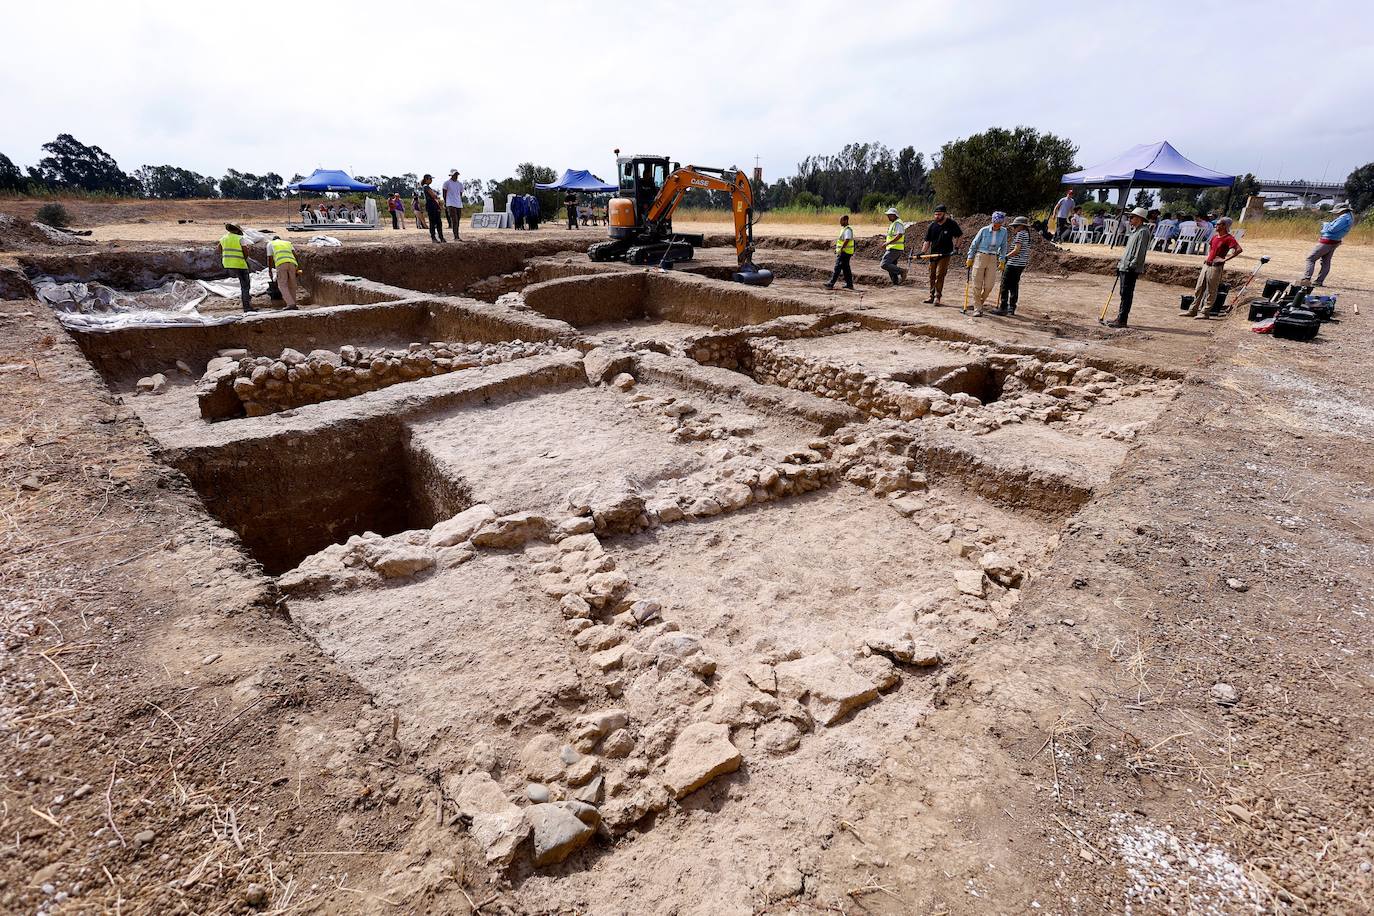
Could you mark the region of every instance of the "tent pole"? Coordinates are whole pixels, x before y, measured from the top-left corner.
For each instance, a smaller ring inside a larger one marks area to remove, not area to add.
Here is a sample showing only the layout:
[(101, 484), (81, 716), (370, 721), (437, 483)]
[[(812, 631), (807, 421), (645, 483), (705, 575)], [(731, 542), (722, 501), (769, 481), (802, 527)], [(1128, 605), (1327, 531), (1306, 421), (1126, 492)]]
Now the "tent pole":
[(1228, 216), (1231, 205), (1234, 192), (1234, 187), (1235, 179), (1240, 176), (1235, 176), (1232, 183), (1228, 188), (1228, 194), (1223, 209), (1223, 216)]
[(1109, 243), (1109, 249), (1114, 248), (1116, 238), (1118, 233), (1123, 233), (1124, 227), (1126, 208), (1129, 198), (1130, 191), (1133, 187), (1133, 179), (1127, 183), (1119, 200), (1119, 209), (1117, 227), (1117, 233), (1114, 233)]

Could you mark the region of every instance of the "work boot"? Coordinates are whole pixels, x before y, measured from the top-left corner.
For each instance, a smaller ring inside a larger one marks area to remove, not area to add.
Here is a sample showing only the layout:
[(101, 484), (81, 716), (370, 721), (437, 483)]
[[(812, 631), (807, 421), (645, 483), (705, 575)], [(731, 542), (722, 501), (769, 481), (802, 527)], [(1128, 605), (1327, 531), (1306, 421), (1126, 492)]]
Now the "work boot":
[(936, 300), (932, 295), (922, 301), (926, 304), (934, 304)]
[(1204, 312), (1201, 312), (1190, 316), (1195, 320), (1208, 320), (1209, 316)]
[(848, 284), (843, 287), (846, 290), (854, 291), (855, 287), (853, 284)]
[(824, 288), (830, 291), (834, 291), (834, 284), (828, 282), (823, 284)]
[(1119, 318), (1105, 322), (1105, 326), (1116, 329), (1124, 329), (1128, 327), (1127, 323)]
[(983, 317), (984, 314), (981, 308), (975, 307), (970, 314), (973, 317)]

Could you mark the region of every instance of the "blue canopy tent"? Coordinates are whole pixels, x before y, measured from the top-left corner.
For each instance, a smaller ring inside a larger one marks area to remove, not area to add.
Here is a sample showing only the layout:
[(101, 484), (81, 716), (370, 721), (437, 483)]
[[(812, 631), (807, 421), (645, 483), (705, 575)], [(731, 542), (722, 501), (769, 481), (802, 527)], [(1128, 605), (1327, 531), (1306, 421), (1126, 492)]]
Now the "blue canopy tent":
[[(342, 170), (326, 169), (316, 169), (309, 177), (286, 186), (286, 191), (335, 192), (368, 192), (378, 190), (376, 185), (357, 181)], [(369, 218), (366, 223), (329, 222), (323, 223), (292, 223), (288, 217), (287, 231), (310, 231), (315, 228), (324, 227), (337, 230), (348, 229), (378, 229), (374, 200), (368, 199)]]
[(1233, 187), (1237, 176), (1226, 175), (1199, 165), (1186, 158), (1166, 141), (1135, 146), (1112, 159), (1075, 172), (1065, 174), (1060, 178), (1064, 185), (1092, 188), (1120, 188), (1119, 206), (1121, 211), (1125, 211), (1131, 190), (1136, 187), (1149, 188), (1180, 187)]
[(586, 170), (573, 170), (569, 169), (554, 183), (535, 183), (536, 190), (552, 191), (569, 191), (601, 194), (618, 192), (618, 185), (608, 184), (598, 177)]

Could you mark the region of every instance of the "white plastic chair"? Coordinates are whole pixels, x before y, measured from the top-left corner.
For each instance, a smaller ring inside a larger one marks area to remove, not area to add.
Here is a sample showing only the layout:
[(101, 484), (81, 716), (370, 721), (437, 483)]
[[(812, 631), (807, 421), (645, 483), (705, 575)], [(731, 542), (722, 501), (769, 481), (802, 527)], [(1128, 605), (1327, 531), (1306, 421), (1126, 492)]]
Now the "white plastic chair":
[(1104, 229), (1101, 241), (1104, 243), (1114, 244), (1117, 238), (1119, 221), (1115, 218), (1104, 218)]
[(1199, 227), (1195, 221), (1187, 221), (1179, 225), (1179, 233), (1177, 237), (1174, 252), (1180, 254), (1189, 254), (1193, 245), (1196, 241)]

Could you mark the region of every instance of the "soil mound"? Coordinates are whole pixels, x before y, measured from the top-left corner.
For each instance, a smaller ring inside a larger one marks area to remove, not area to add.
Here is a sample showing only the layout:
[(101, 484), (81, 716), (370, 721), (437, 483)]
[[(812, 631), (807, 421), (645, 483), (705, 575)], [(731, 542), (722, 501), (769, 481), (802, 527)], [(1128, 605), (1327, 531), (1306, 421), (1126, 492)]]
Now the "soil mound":
[(88, 241), (40, 223), (25, 221), (0, 212), (0, 250), (9, 251), (20, 251), (57, 246), (81, 246), (93, 244)]

